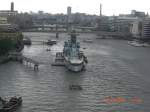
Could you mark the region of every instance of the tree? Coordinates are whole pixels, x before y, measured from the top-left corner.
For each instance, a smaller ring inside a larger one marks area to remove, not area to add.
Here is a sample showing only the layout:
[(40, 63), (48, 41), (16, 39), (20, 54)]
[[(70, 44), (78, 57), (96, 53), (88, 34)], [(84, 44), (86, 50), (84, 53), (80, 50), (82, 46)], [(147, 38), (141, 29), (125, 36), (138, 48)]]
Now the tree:
[(21, 13), (23, 14), (19, 14), (15, 16), (9, 16), (8, 18), (8, 22), (12, 24), (17, 24), (18, 25), (20, 29), (26, 29), (32, 27), (33, 23), (33, 20), (31, 15), (27, 13)]

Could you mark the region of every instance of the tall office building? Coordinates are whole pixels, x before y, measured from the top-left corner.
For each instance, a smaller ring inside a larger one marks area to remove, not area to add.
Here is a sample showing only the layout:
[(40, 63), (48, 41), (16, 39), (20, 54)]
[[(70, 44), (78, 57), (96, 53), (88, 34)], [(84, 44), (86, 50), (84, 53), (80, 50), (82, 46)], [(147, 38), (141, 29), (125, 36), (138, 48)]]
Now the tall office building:
[(72, 23), (71, 11), (71, 7), (67, 7), (67, 31), (69, 32), (71, 32), (72, 28), (71, 22)]
[(10, 10), (0, 10), (0, 16), (3, 17), (14, 16), (18, 14), (18, 11), (15, 11), (14, 8), (14, 3), (12, 1), (11, 4)]
[(100, 18), (102, 15), (102, 4), (100, 4)]
[(70, 15), (71, 15), (71, 7), (67, 7), (67, 14)]
[(67, 7), (67, 23), (71, 23), (71, 7)]
[(150, 38), (150, 18), (148, 17), (144, 19), (143, 22), (143, 38)]

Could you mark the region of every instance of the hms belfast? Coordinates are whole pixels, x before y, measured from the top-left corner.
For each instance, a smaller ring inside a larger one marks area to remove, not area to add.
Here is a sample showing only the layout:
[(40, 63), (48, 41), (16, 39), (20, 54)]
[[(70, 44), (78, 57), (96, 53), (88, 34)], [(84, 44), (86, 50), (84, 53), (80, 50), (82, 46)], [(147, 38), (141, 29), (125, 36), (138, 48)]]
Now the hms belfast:
[(64, 66), (69, 70), (75, 72), (79, 72), (85, 70), (85, 68), (88, 62), (87, 58), (84, 54), (80, 49), (80, 44), (81, 43), (77, 42), (77, 39), (75, 31), (73, 31), (70, 33), (71, 37), (70, 39), (64, 42), (64, 45), (63, 52), (57, 52), (56, 55), (54, 63), (52, 63), (52, 66)]
[(71, 38), (67, 41), (64, 42), (64, 47), (63, 51), (64, 63), (66, 68), (71, 71), (78, 72), (84, 70), (87, 63), (88, 63), (87, 56), (86, 58), (84, 54), (81, 50), (80, 52), (80, 44), (81, 43), (77, 42), (77, 39), (75, 31), (72, 31), (70, 35), (71, 35)]

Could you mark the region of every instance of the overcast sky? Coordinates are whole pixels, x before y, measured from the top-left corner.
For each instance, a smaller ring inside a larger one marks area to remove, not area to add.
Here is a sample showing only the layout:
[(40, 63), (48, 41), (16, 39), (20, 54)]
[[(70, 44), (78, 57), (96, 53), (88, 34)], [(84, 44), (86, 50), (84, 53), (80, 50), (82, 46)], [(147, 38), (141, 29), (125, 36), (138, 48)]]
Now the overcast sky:
[(27, 12), (31, 11), (36, 12), (39, 10), (43, 10), (44, 12), (53, 13), (66, 13), (66, 8), (67, 6), (71, 6), (72, 7), (72, 11), (73, 13), (78, 12), (84, 13), (93, 14), (99, 15), (99, 11), (100, 3), (102, 3), (102, 11), (103, 15), (111, 15), (126, 14), (130, 13), (133, 9), (140, 11), (149, 12), (150, 15), (150, 0), (0, 0), (0, 10), (6, 10), (10, 9), (10, 3), (13, 2), (14, 2), (15, 6), (15, 10), (21, 11), (23, 12)]

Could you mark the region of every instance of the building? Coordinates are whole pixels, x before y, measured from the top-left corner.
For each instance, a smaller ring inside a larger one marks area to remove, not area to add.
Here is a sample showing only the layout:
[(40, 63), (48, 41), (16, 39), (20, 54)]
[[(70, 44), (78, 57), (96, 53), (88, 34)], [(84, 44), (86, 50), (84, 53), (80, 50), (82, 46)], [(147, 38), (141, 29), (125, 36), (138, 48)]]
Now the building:
[(115, 17), (116, 16), (109, 18), (109, 20), (110, 24), (109, 22), (110, 27), (110, 31), (117, 32), (130, 32), (130, 27), (131, 23), (132, 23), (137, 20), (139, 19), (136, 17), (127, 17), (123, 16), (122, 18), (121, 16)]
[(143, 39), (150, 39), (150, 18), (148, 17), (140, 19), (139, 19), (135, 21), (132, 23), (130, 28), (131, 30), (130, 31), (133, 37)]
[(132, 16), (137, 17), (145, 17), (146, 16), (145, 12), (138, 11), (134, 10), (132, 10), (131, 13)]
[(71, 7), (67, 7), (67, 31), (70, 32), (71, 32), (72, 28), (72, 24), (71, 26), (72, 22), (72, 18), (71, 11)]
[(11, 12), (15, 11), (14, 10), (14, 4), (15, 3), (11, 2)]
[(67, 7), (67, 23), (71, 23), (72, 22), (71, 13), (71, 7)]
[[(138, 35), (140, 34), (141, 36), (141, 31), (135, 29), (136, 26), (138, 29), (139, 25), (138, 26), (137, 22), (140, 24), (139, 20), (146, 17), (147, 15), (144, 14), (146, 13), (138, 11), (134, 10), (133, 11), (132, 9), (131, 14), (121, 14), (118, 16), (109, 16), (111, 17), (100, 16), (100, 18), (98, 20), (98, 29), (102, 31), (120, 32), (129, 33), (131, 32), (135, 34), (132, 35)], [(134, 28), (132, 30), (131, 26), (132, 28), (134, 24)]]
[(143, 24), (142, 31), (143, 29), (142, 34), (142, 38), (149, 38), (150, 40), (150, 18), (148, 17), (146, 18), (144, 18), (143, 20)]
[(0, 24), (7, 24), (7, 18), (3, 17), (0, 17)]
[(98, 21), (98, 24), (97, 29), (101, 31), (110, 31), (110, 24), (109, 26), (110, 22), (109, 17), (105, 16), (101, 16), (97, 21)]
[(102, 4), (100, 4), (100, 18), (102, 15)]
[(3, 17), (14, 16), (18, 14), (18, 11), (15, 11), (14, 8), (14, 3), (12, 1), (10, 10), (0, 10), (0, 16)]
[(130, 29), (130, 31), (133, 37), (137, 38), (141, 38), (142, 36), (142, 20), (141, 19), (137, 19), (139, 20), (135, 20), (132, 24), (131, 22)]
[(5, 17), (0, 17), (0, 32), (15, 32), (19, 30), (18, 26), (14, 24), (10, 24), (7, 22), (7, 18)]
[(5, 17), (0, 17), (0, 55), (2, 55), (13, 49), (13, 50), (17, 50), (19, 51), (23, 48), (23, 44), (22, 42), (23, 36), (19, 29), (17, 25), (7, 23), (7, 18)]
[(18, 14), (18, 11), (13, 11), (13, 12), (9, 10), (0, 10), (0, 15), (1, 17), (14, 16)]

